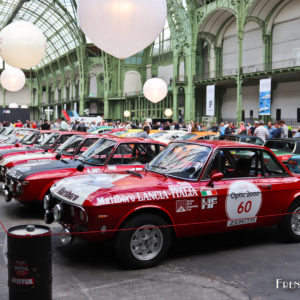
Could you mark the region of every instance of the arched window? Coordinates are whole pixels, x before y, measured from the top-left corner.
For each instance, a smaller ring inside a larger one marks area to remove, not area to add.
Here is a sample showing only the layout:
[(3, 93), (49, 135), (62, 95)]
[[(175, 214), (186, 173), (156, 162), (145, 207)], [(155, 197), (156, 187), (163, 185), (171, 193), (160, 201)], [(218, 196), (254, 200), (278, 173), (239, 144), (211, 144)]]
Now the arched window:
[(172, 50), (171, 39), (171, 35), (169, 25), (167, 21), (166, 22), (165, 27), (154, 43), (153, 50), (152, 54), (153, 56), (168, 52), (169, 52)]

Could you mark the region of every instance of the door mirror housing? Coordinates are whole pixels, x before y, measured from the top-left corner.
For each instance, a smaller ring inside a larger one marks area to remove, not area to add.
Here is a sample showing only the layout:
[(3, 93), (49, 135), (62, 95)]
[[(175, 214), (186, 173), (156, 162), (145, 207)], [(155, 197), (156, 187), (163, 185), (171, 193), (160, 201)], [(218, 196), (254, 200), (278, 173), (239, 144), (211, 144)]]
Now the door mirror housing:
[(61, 154), (59, 153), (57, 154), (56, 154), (55, 158), (58, 160), (62, 159), (61, 158)]
[(220, 172), (213, 174), (211, 178), (210, 179), (209, 184), (208, 182), (207, 186), (213, 187), (213, 183), (216, 181), (219, 181), (224, 178), (224, 174)]

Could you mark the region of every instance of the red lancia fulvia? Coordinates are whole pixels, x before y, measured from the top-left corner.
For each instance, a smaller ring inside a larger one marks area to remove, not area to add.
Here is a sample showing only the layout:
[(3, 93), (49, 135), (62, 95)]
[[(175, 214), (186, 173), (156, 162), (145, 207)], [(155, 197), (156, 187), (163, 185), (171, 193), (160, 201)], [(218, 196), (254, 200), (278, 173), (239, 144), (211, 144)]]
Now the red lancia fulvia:
[(106, 174), (78, 176), (61, 180), (54, 184), (51, 189), (51, 194), (45, 205), (47, 210), (46, 215), (53, 211), (54, 220), (63, 226), (62, 242), (69, 243), (74, 235), (89, 240), (101, 240), (113, 238), (117, 255), (127, 265), (137, 268), (153, 266), (161, 261), (170, 247), (173, 237), (187, 237), (246, 228), (278, 224), (283, 235), (288, 241), (300, 242), (300, 177), (292, 174), (276, 157), (270, 150), (261, 146), (225, 141), (205, 141), (183, 142), (178, 141), (171, 144), (141, 171), (131, 171), (126, 174)]
[[(132, 138), (104, 137), (100, 139), (97, 135), (97, 142), (87, 149), (85, 147), (95, 141), (95, 135), (79, 136), (75, 135), (68, 140), (65, 144), (60, 147), (58, 152), (61, 157), (57, 157), (53, 160), (42, 163), (21, 165), (13, 168), (6, 173), (6, 185), (3, 186), (4, 196), (6, 201), (10, 201), (13, 197), (18, 201), (23, 203), (34, 202), (38, 202), (42, 203), (44, 197), (48, 195), (51, 187), (55, 181), (68, 177), (77, 175), (118, 172), (122, 172), (132, 169), (141, 169), (165, 148), (165, 144), (148, 139)], [(73, 155), (76, 154), (76, 159), (70, 159), (66, 160), (67, 155)], [(80, 150), (72, 151), (74, 149), (78, 149), (78, 146)]]

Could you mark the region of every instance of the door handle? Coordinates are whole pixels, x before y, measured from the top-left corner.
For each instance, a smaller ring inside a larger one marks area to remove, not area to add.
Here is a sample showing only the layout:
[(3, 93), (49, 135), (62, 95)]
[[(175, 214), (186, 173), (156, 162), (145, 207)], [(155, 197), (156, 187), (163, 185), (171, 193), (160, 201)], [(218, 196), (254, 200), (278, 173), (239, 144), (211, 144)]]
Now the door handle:
[(262, 188), (267, 189), (272, 189), (272, 185), (262, 185)]

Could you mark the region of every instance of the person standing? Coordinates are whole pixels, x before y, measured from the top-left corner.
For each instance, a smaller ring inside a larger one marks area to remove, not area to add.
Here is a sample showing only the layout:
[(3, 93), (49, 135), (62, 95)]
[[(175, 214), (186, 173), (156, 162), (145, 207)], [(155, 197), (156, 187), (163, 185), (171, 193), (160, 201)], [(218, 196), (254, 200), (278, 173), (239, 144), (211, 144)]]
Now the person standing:
[(58, 128), (62, 131), (67, 131), (68, 130), (68, 126), (67, 122), (66, 122), (64, 117), (62, 117), (62, 120), (60, 124), (60, 128)]
[(281, 132), (281, 136), (279, 137), (284, 138), (288, 138), (288, 127), (286, 126), (284, 121), (282, 120), (280, 120)]
[(225, 123), (223, 122), (221, 122), (219, 127), (218, 131), (222, 137), (225, 133), (225, 128), (226, 130)]
[(50, 125), (48, 121), (48, 120), (45, 119), (43, 124), (39, 127), (41, 127), (41, 130), (50, 130)]
[(255, 129), (254, 134), (256, 136), (260, 138), (261, 138), (265, 143), (268, 137), (268, 131), (264, 126), (264, 121), (262, 120), (260, 120), (258, 124), (258, 127)]
[(149, 138), (150, 131), (150, 127), (151, 126), (147, 125), (145, 127), (144, 125), (143, 131), (139, 133), (138, 133), (137, 137), (140, 138)]
[(234, 130), (233, 124), (231, 121), (227, 127), (226, 127), (225, 131), (225, 135), (231, 135), (235, 133), (235, 128)]
[(18, 119), (17, 124), (16, 122), (14, 127), (18, 128), (22, 128), (23, 127), (23, 123), (19, 120)]
[(244, 122), (240, 122), (239, 125), (238, 134), (246, 134), (247, 133)]

